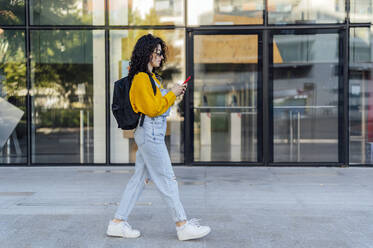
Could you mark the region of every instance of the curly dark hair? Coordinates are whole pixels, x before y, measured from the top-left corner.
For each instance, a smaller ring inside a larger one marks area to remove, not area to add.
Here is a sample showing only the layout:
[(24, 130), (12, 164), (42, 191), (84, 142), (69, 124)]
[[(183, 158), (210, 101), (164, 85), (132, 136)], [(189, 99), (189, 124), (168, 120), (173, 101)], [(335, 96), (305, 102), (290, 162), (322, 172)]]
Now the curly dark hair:
[(158, 76), (158, 72), (162, 69), (162, 67), (166, 61), (166, 55), (167, 47), (165, 43), (161, 38), (153, 36), (152, 34), (148, 34), (143, 36), (138, 39), (132, 53), (129, 65), (130, 67), (128, 75), (131, 81), (135, 75), (140, 72), (150, 73), (148, 69), (148, 64), (150, 60), (150, 56), (153, 56), (154, 51), (158, 45), (161, 45), (162, 53), (164, 58), (161, 62), (159, 68), (153, 68), (153, 72)]

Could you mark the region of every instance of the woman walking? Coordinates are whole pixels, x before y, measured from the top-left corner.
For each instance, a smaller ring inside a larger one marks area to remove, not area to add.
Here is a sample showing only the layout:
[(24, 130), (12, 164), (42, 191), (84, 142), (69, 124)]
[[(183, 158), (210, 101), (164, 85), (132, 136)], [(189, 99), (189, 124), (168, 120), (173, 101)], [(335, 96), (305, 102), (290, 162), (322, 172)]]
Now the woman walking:
[[(128, 76), (132, 83), (130, 91), (130, 99), (133, 110), (137, 113), (143, 113), (145, 116), (144, 121), (142, 126), (138, 125), (135, 132), (135, 141), (138, 147), (136, 158), (135, 171), (127, 185), (113, 220), (111, 220), (107, 229), (107, 235), (128, 238), (136, 238), (140, 236), (140, 231), (133, 229), (128, 222), (128, 218), (135, 204), (142, 192), (145, 184), (150, 177), (166, 202), (176, 226), (177, 236), (179, 240), (187, 240), (201, 238), (207, 235), (212, 230), (207, 226), (201, 226), (197, 219), (187, 219), (184, 209), (179, 197), (178, 184), (171, 163), (167, 148), (165, 144), (165, 136), (167, 124), (166, 118), (169, 114), (170, 108), (174, 103), (177, 96), (183, 95), (186, 89), (186, 85), (181, 85), (175, 84), (171, 90), (164, 89), (158, 80), (156, 71), (161, 69), (166, 60), (166, 46), (163, 40), (150, 34), (141, 37), (137, 42), (132, 53), (130, 64), (130, 68)], [(151, 76), (156, 85), (156, 94), (154, 94), (150, 78)]]

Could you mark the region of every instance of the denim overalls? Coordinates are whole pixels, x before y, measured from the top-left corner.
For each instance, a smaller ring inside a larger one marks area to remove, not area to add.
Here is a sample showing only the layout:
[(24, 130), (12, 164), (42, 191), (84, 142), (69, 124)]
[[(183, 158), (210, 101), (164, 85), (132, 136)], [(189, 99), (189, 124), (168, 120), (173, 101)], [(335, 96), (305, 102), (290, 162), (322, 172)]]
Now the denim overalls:
[[(151, 117), (145, 116), (143, 126), (138, 126), (135, 132), (135, 141), (138, 147), (136, 154), (135, 172), (128, 183), (124, 192), (119, 206), (115, 215), (116, 219), (128, 220), (129, 215), (142, 192), (145, 184), (145, 179), (150, 177), (166, 202), (171, 213), (172, 217), (175, 222), (186, 220), (186, 215), (182, 204), (179, 197), (178, 184), (172, 166), (168, 151), (165, 142), (165, 137), (167, 125), (166, 117), (170, 114), (170, 108), (163, 114), (156, 117)], [(168, 89), (162, 89), (154, 79), (163, 96), (168, 93)]]

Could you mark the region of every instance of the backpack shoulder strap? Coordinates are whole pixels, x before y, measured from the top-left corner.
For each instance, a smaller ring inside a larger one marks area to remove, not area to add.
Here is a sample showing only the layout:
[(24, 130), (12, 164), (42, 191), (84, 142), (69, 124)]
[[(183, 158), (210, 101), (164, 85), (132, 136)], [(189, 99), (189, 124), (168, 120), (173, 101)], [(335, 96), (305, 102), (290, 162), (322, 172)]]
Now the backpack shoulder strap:
[(151, 82), (154, 94), (155, 96), (156, 94), (156, 84), (154, 80), (151, 75), (148, 74), (149, 78)]
[(145, 117), (145, 115), (141, 113), (140, 122), (140, 127), (143, 126), (144, 121)]

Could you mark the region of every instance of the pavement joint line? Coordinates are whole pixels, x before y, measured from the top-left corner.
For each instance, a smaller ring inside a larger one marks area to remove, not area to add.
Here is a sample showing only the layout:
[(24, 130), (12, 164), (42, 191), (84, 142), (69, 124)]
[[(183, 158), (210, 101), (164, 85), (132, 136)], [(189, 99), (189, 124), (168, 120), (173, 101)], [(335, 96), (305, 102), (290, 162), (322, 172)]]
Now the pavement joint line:
[(0, 192), (0, 196), (30, 196), (35, 194), (37, 192)]
[[(84, 204), (80, 203), (76, 204), (70, 203), (56, 203), (40, 202), (32, 203), (20, 202), (15, 204), (17, 206), (26, 207), (30, 207), (49, 206), (118, 206), (119, 204), (119, 202), (97, 203), (90, 203)], [(152, 204), (152, 202), (136, 202), (136, 205), (143, 206), (151, 206)]]
[(129, 174), (133, 172), (133, 170), (114, 170), (107, 169), (103, 170), (79, 170), (76, 172), (81, 173), (112, 173), (125, 174)]

